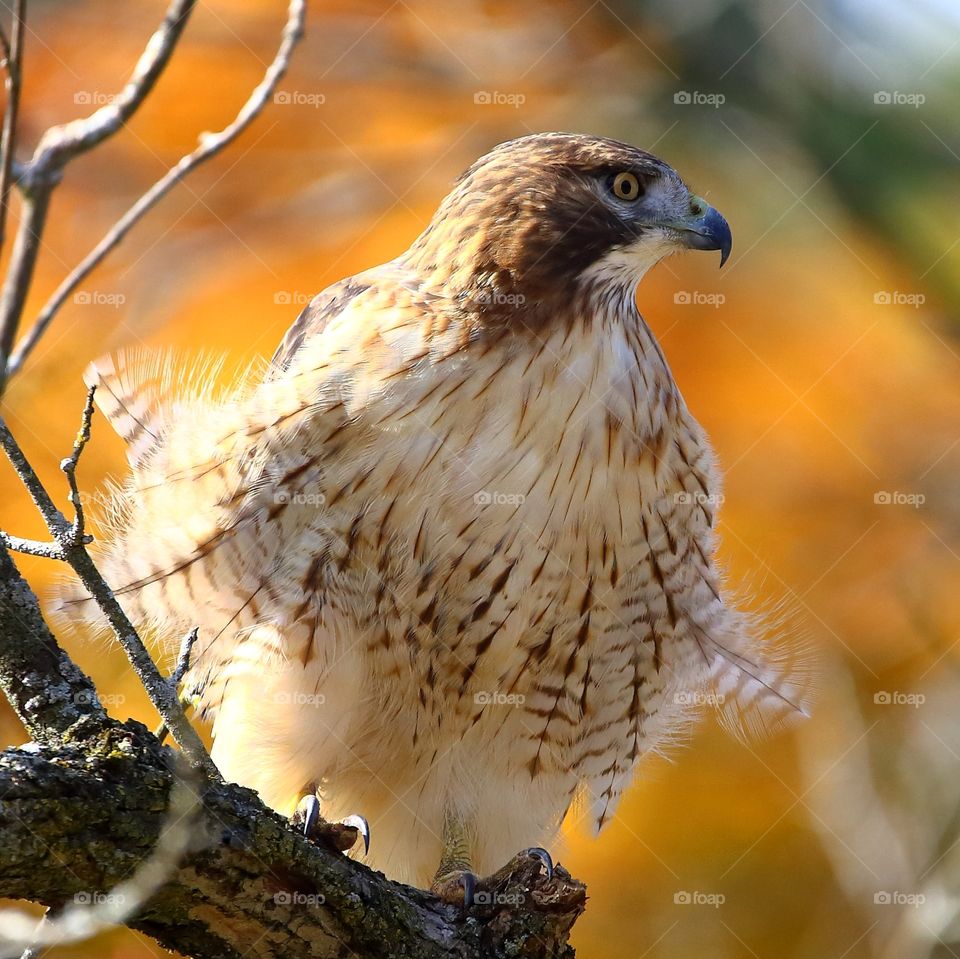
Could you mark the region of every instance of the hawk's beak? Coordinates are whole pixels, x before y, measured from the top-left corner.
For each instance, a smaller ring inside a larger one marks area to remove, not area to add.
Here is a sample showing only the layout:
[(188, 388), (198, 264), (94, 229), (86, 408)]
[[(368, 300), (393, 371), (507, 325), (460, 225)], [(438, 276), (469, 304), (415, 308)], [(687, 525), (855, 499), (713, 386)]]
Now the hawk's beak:
[(729, 225), (722, 215), (698, 196), (691, 196), (690, 201), (691, 211), (689, 215), (670, 222), (666, 225), (680, 231), (683, 244), (691, 249), (706, 250), (721, 250), (721, 268), (728, 258), (732, 245), (732, 237)]

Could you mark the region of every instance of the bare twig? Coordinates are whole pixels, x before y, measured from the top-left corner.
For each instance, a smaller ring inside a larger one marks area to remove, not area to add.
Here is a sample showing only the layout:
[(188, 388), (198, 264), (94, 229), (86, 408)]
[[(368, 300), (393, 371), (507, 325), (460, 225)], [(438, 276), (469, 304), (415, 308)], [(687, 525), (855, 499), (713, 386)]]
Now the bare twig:
[(0, 252), (4, 246), (15, 138), (22, 70), (22, 47), (25, 10), (25, 0), (18, 0), (13, 8), (11, 38), (8, 42), (6, 34), (2, 34), (3, 62), (5, 73), (6, 107), (0, 139)]
[(178, 688), (189, 668), (193, 647), (198, 637), (198, 628), (194, 627), (184, 638), (181, 645), (174, 670), (169, 680), (171, 687), (175, 690)]
[[(20, 168), (17, 182), (24, 194), (24, 207), (18, 229), (14, 251), (0, 301), (0, 396), (5, 388), (7, 365), (33, 276), (48, 205), (53, 190), (60, 181), (65, 167), (70, 160), (100, 144), (123, 126), (143, 103), (167, 64), (196, 0), (172, 0), (162, 24), (152, 36), (122, 91), (108, 104), (87, 117), (49, 128), (42, 136), (31, 160)], [(11, 77), (20, 75), (18, 29), (22, 29), (23, 0), (19, 0), (14, 19), (14, 38), (11, 44), (11, 70), (8, 74), (8, 90)], [(4, 124), (4, 135), (0, 148), (8, 142), (6, 137), (8, 122), (10, 126), (9, 144), (2, 157), (6, 175), (0, 187), (8, 192), (13, 148), (13, 122), (8, 111)]]
[[(183, 707), (190, 704), (185, 698), (180, 696), (179, 687), (190, 666), (190, 659), (194, 645), (198, 637), (198, 628), (194, 627), (186, 635), (182, 641), (174, 669), (168, 681), (172, 689)], [(169, 731), (165, 723), (161, 722), (154, 734), (162, 744), (165, 740)]]
[(69, 498), (74, 508), (75, 517), (71, 530), (72, 541), (76, 546), (85, 542), (85, 520), (82, 503), (82, 498), (76, 482), (76, 469), (82, 452), (90, 438), (96, 385), (89, 387), (81, 422), (81, 427), (76, 436), (71, 456), (61, 462), (60, 467), (66, 476), (70, 490)]
[[(186, 718), (176, 693), (162, 676), (139, 636), (86, 550), (80, 514), (71, 524), (58, 510), (6, 425), (0, 416), (0, 442), (17, 473), (42, 515), (56, 547), (49, 555), (70, 565), (105, 616), (164, 722), (191, 763), (214, 777), (218, 774), (198, 734)], [(74, 475), (79, 457), (89, 436), (92, 390), (84, 410), (83, 423), (75, 443), (73, 455), (62, 463), (69, 480)], [(71, 481), (71, 496), (80, 502), (75, 483)]]
[(221, 151), (242, 133), (263, 109), (287, 69), (294, 47), (302, 35), (306, 7), (305, 0), (291, 0), (286, 24), (278, 51), (262, 79), (231, 123), (218, 132), (201, 134), (197, 148), (183, 157), (130, 207), (83, 260), (61, 283), (43, 307), (7, 365), (6, 377), (12, 377), (20, 368), (68, 297), (119, 243), (137, 222), (178, 183), (201, 164)]

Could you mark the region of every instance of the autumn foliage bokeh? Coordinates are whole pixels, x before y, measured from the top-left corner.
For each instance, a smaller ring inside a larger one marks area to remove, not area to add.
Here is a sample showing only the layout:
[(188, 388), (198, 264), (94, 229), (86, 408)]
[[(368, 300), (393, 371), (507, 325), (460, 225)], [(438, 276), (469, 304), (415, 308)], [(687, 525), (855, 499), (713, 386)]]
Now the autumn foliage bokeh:
[[(4, 415), (36, 467), (66, 505), (58, 461), (69, 449), (83, 402), (82, 369), (99, 354), (132, 345), (227, 357), (223, 376), (273, 348), (308, 298), (331, 282), (395, 256), (419, 233), (456, 175), (495, 143), (530, 132), (559, 129), (615, 136), (657, 152), (728, 217), (735, 251), (722, 273), (713, 254), (672, 258), (644, 280), (637, 299), (659, 337), (689, 406), (711, 435), (726, 474), (721, 556), (744, 600), (808, 641), (820, 668), (820, 695), (809, 722), (769, 741), (743, 744), (728, 737), (709, 714), (685, 747), (645, 766), (615, 819), (597, 840), (583, 834), (573, 810), (557, 855), (589, 888), (590, 902), (573, 938), (582, 959), (938, 957), (957, 954), (959, 727), (960, 551), (960, 300), (958, 58), (935, 20), (920, 24), (897, 3), (851, 4), (844, 15), (828, 3), (653, 3), (351, 3), (311, 3), (306, 37), (276, 100), (234, 146), (189, 179), (145, 219), (65, 308), (4, 399)], [(71, 167), (55, 198), (28, 317), (135, 198), (206, 131), (230, 120), (271, 59), (285, 12), (281, 2), (213, 0), (200, 4), (168, 71), (129, 129)], [(20, 135), (22, 151), (50, 124), (87, 113), (120, 87), (164, 8), (158, 2), (35, 3), (30, 9)], [(68, 650), (96, 681), (114, 715), (156, 719), (122, 655), (106, 641), (72, 638)], [(97, 420), (79, 479), (91, 494), (124, 469), (120, 442)], [(41, 522), (9, 470), (0, 468), (0, 527), (22, 536), (42, 536)], [(48, 956), (154, 957), (156, 944), (121, 930)], [(21, 559), (21, 567), (42, 594), (62, 572), (46, 561)], [(22, 728), (6, 710), (0, 732), (11, 745), (24, 741)], [(922, 104), (879, 98), (890, 91), (926, 94)]]

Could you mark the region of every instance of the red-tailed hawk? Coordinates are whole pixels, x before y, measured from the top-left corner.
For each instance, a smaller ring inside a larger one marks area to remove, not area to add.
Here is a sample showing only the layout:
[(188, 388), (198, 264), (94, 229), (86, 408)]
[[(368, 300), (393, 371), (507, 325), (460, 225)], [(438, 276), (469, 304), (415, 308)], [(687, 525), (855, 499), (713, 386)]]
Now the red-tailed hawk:
[[(254, 788), (275, 809), (291, 814), (302, 797), (318, 795), (326, 821), (363, 813), (374, 835), (367, 861), (396, 878), (426, 884), (453, 898), (522, 847), (549, 842), (574, 799), (581, 797), (597, 830), (610, 820), (640, 758), (661, 747), (694, 714), (697, 701), (711, 698), (748, 729), (801, 710), (804, 680), (791, 649), (767, 645), (726, 595), (714, 558), (718, 471), (708, 441), (684, 403), (663, 354), (634, 302), (637, 283), (659, 259), (682, 249), (731, 251), (730, 227), (665, 162), (630, 145), (590, 136), (546, 133), (504, 143), (463, 174), (424, 232), (397, 259), (335, 284), (316, 296), (296, 320), (265, 372), (252, 372), (221, 396), (176, 364), (119, 358), (91, 369), (101, 407), (128, 443), (131, 474), (119, 493), (101, 567), (134, 620), (171, 634), (199, 625), (191, 679), (214, 726), (214, 758), (225, 776)], [(68, 596), (65, 606), (85, 616), (89, 605)]]

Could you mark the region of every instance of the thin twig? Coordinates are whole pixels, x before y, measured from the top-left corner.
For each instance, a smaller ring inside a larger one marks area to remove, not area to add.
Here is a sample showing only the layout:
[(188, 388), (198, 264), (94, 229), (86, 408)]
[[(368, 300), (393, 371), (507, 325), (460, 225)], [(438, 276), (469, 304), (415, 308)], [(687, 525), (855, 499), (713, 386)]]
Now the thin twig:
[(8, 42), (5, 32), (2, 36), (3, 61), (5, 73), (6, 107), (0, 139), (0, 253), (4, 246), (15, 138), (22, 70), (22, 48), (25, 11), (25, 0), (18, 0), (13, 8), (11, 38)]
[(76, 436), (71, 456), (61, 461), (60, 467), (67, 478), (70, 490), (69, 499), (74, 508), (75, 516), (71, 531), (72, 542), (76, 545), (83, 544), (85, 537), (85, 520), (82, 503), (82, 498), (76, 480), (76, 470), (79, 458), (91, 436), (91, 423), (94, 410), (94, 398), (97, 385), (91, 385), (88, 390), (87, 397), (81, 420), (81, 427)]
[[(115, 133), (129, 120), (144, 101), (168, 63), (196, 0), (172, 0), (163, 22), (148, 42), (123, 90), (108, 104), (87, 117), (49, 128), (42, 136), (31, 160), (20, 168), (17, 181), (25, 200), (14, 251), (0, 300), (0, 396), (5, 388), (8, 362), (33, 276), (50, 196), (62, 177), (64, 168), (71, 159), (93, 148)], [(22, 29), (23, 0), (19, 0), (14, 20), (14, 39), (11, 44), (11, 76), (20, 77), (18, 28)], [(9, 148), (4, 151), (2, 158), (6, 174), (0, 188), (9, 191), (13, 146), (13, 122), (8, 111), (4, 124), (4, 138), (0, 143), (0, 148), (5, 144), (8, 123), (10, 127)]]
[[(192, 764), (215, 778), (219, 775), (199, 736), (186, 717), (175, 692), (161, 674), (135, 629), (87, 551), (79, 518), (72, 523), (58, 510), (2, 418), (0, 416), (0, 442), (16, 472), (37, 506), (58, 549), (58, 558), (70, 565), (105, 616), (160, 715), (184, 754)], [(74, 446), (74, 455), (64, 461), (68, 478), (76, 469), (77, 461), (89, 436), (89, 395), (82, 426)]]
[[(174, 669), (168, 681), (171, 688), (177, 696), (182, 708), (185, 708), (189, 704), (186, 699), (179, 694), (179, 687), (190, 666), (190, 659), (194, 645), (198, 637), (198, 627), (195, 627), (187, 633), (182, 641)], [(165, 723), (161, 723), (153, 733), (162, 744), (165, 740), (169, 732)]]
[(218, 132), (201, 134), (197, 148), (183, 157), (144, 193), (114, 225), (73, 271), (64, 279), (43, 307), (7, 365), (6, 374), (8, 378), (17, 373), (59, 310), (70, 295), (120, 242), (134, 225), (179, 182), (200, 165), (224, 149), (259, 115), (286, 71), (295, 45), (302, 36), (306, 7), (305, 0), (291, 0), (286, 24), (278, 51), (262, 79), (231, 123)]
[[(62, 560), (63, 556), (60, 546), (55, 542), (45, 542), (26, 539), (8, 534), (0, 530), (0, 545), (13, 552), (44, 558)], [(87, 542), (92, 542), (92, 537), (86, 537)]]
[(169, 682), (174, 691), (178, 688), (189, 668), (190, 664), (190, 659), (194, 645), (198, 637), (198, 627), (194, 627), (184, 638), (180, 648), (175, 667), (170, 677)]

